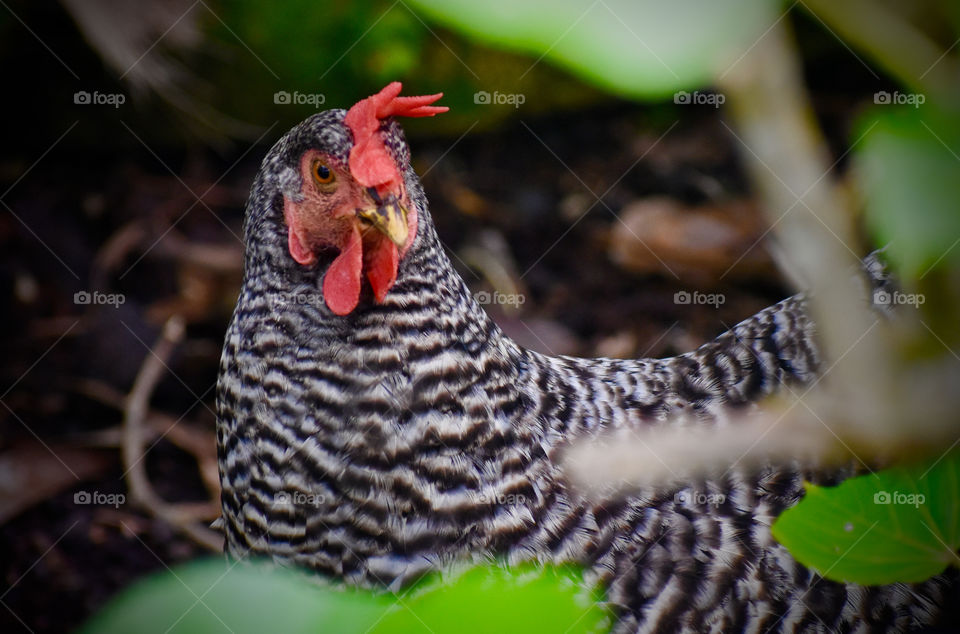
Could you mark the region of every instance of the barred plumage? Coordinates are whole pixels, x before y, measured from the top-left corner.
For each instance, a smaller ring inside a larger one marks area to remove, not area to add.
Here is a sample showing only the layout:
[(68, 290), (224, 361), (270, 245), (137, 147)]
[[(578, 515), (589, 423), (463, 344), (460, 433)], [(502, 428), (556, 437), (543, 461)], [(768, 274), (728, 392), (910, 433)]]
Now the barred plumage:
[[(807, 383), (817, 374), (818, 356), (803, 297), (793, 297), (763, 311), (695, 351), (669, 359), (616, 360), (549, 357), (519, 347), (506, 337), (475, 301), (440, 246), (399, 125), (391, 119), (380, 130), (398, 166), (418, 218), (416, 235), (382, 304), (373, 301), (366, 286), (357, 309), (344, 317), (331, 313), (321, 293), (323, 275), (334, 254), (320, 251), (317, 267), (301, 267), (288, 254), (283, 197), (298, 197), (302, 184), (297, 162), (308, 149), (319, 149), (345, 161), (353, 142), (341, 109), (316, 114), (282, 138), (268, 154), (251, 192), (245, 225), (246, 255), (244, 283), (224, 347), (218, 390), (218, 437), (227, 549), (232, 556), (264, 555), (363, 585), (398, 587), (452, 561), (504, 556), (510, 561), (577, 562), (590, 570), (590, 580), (602, 582), (618, 615), (617, 631), (906, 631), (931, 621), (956, 583), (945, 575), (921, 584), (866, 588), (826, 581), (797, 563), (770, 535), (769, 524), (803, 494), (801, 470), (769, 467), (756, 474), (734, 470), (717, 482), (692, 483), (679, 490), (652, 490), (621, 499), (587, 500), (564, 483), (555, 458), (566, 442), (603, 430), (665, 424), (669, 417), (687, 413), (708, 425), (726, 408), (747, 407), (785, 383)], [(725, 502), (707, 506), (696, 493), (723, 493)]]

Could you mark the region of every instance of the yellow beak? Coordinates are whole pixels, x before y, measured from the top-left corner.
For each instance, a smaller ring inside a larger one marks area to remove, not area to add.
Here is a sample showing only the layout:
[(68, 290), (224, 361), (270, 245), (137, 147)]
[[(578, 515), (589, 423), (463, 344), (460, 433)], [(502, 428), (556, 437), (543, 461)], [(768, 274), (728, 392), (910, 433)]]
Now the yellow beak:
[(399, 247), (403, 247), (408, 239), (407, 210), (395, 199), (375, 207), (357, 210), (357, 216), (369, 223)]

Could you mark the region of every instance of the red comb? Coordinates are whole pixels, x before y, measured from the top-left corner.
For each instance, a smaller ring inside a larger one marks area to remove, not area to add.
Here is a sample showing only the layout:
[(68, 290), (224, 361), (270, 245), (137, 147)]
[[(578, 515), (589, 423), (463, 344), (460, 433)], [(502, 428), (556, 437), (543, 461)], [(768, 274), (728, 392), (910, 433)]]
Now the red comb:
[(425, 117), (448, 111), (448, 107), (428, 105), (442, 97), (442, 93), (422, 96), (398, 96), (402, 87), (401, 82), (392, 82), (378, 93), (360, 101), (349, 109), (345, 118), (346, 125), (351, 129), (355, 142), (349, 157), (349, 165), (353, 177), (365, 187), (375, 187), (379, 190), (398, 192), (401, 176), (381, 137), (377, 132), (381, 124), (381, 120), (391, 116)]

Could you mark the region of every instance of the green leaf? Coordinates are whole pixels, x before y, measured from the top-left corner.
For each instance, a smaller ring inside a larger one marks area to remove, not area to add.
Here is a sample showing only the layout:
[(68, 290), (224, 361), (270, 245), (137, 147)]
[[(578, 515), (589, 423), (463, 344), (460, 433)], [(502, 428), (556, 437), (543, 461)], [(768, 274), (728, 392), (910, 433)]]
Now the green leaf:
[(511, 570), (498, 566), (474, 568), (446, 583), (437, 574), (399, 595), (349, 589), (334, 585), (320, 585), (302, 573), (262, 564), (229, 564), (220, 559), (192, 562), (149, 577), (122, 591), (80, 631), (92, 634), (115, 634), (166, 632), (183, 634), (283, 632), (289, 634), (328, 632), (364, 634), (371, 631), (382, 634), (417, 631), (452, 632), (536, 631), (597, 632), (611, 624), (599, 603), (601, 596), (585, 591), (579, 571), (569, 568), (520, 566)]
[(869, 585), (897, 582), (920, 582), (940, 573), (950, 564), (958, 564), (957, 550), (960, 546), (960, 454), (954, 454), (934, 463), (892, 468), (874, 474), (849, 479), (835, 487), (822, 487), (808, 484), (805, 498), (796, 506), (782, 513), (772, 527), (773, 536), (788, 548), (797, 560), (829, 579)]
[(260, 565), (230, 564), (219, 558), (190, 563), (149, 577), (124, 590), (87, 624), (82, 631), (92, 634), (165, 633), (191, 634), (283, 632), (289, 634), (314, 634), (321, 632), (365, 633), (391, 607), (390, 597), (352, 590), (319, 587), (297, 572)]
[(494, 565), (471, 569), (449, 584), (412, 594), (399, 601), (396, 609), (385, 617), (372, 631), (379, 634), (428, 631), (466, 634), (494, 632), (562, 632), (573, 633), (606, 631), (612, 622), (599, 604), (600, 596), (584, 591), (580, 573), (572, 568), (541, 568), (528, 565), (510, 569)]
[(930, 103), (916, 106), (877, 105), (861, 121), (855, 137), (862, 140), (854, 148), (857, 180), (865, 201), (867, 224), (879, 244), (891, 243), (889, 253), (903, 275), (915, 278), (922, 276), (934, 265), (960, 262), (960, 160), (960, 114), (939, 111)]
[(682, 88), (691, 88), (707, 83), (730, 68), (779, 17), (779, 4), (765, 0), (732, 0), (725, 2), (694, 0), (663, 2), (656, 0), (610, 0), (598, 3), (588, 0), (557, 2), (542, 0), (519, 2), (515, 0), (414, 0), (413, 4), (437, 21), (487, 42), (512, 50), (531, 54), (536, 61), (544, 57), (593, 83), (618, 94), (634, 97), (664, 97)]

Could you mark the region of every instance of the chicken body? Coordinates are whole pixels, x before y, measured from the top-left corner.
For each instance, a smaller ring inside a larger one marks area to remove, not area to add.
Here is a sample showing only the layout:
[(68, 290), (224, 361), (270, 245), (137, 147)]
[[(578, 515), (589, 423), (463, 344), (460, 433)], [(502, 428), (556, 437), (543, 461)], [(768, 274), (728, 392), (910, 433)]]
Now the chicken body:
[(613, 499), (587, 499), (565, 483), (556, 458), (565, 443), (603, 430), (663, 425), (674, 415), (691, 414), (708, 424), (722, 409), (747, 407), (785, 383), (808, 384), (817, 372), (818, 356), (803, 297), (790, 298), (755, 315), (696, 351), (669, 359), (616, 360), (551, 357), (520, 348), (506, 337), (476, 302), (441, 247), (398, 123), (391, 118), (380, 128), (417, 214), (417, 227), (388, 294), (376, 302), (365, 285), (357, 308), (348, 315), (333, 314), (322, 299), (323, 277), (335, 253), (319, 250), (315, 266), (301, 266), (289, 254), (283, 203), (303, 186), (296, 167), (304, 152), (316, 148), (345, 160), (353, 143), (341, 109), (316, 114), (286, 135), (268, 154), (251, 192), (245, 225), (246, 255), (244, 284), (226, 338), (218, 387), (218, 438), (227, 550), (232, 556), (263, 555), (362, 585), (398, 587), (450, 562), (503, 556), (510, 561), (575, 562), (587, 568), (589, 581), (602, 583), (618, 619), (615, 631), (909, 631), (933, 620), (956, 582), (941, 576), (921, 584), (866, 588), (826, 580), (797, 563), (768, 530), (779, 513), (801, 499), (803, 474), (797, 469), (771, 467), (755, 472), (733, 470), (720, 480)]

